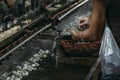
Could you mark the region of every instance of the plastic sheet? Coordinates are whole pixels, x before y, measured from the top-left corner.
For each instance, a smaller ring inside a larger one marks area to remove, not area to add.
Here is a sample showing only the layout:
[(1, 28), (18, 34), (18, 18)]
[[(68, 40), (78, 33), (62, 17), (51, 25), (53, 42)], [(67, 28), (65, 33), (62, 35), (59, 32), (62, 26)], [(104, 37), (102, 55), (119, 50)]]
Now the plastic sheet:
[(101, 66), (102, 72), (102, 80), (120, 80), (120, 50), (114, 38), (114, 36), (113, 36), (111, 31), (109, 27), (107, 26), (106, 26), (102, 40), (102, 42), (100, 50), (100, 55), (102, 58)]

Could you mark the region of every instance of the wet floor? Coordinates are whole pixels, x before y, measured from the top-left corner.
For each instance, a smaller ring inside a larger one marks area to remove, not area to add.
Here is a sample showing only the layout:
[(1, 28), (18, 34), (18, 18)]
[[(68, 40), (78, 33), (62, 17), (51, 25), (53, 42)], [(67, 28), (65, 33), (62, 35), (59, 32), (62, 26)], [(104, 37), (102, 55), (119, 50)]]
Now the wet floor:
[(30, 74), (29, 76), (24, 78), (23, 80), (84, 80), (91, 67), (92, 66), (87, 66), (75, 65), (71, 65), (63, 64), (65, 65), (61, 67), (59, 66), (55, 68), (56, 67), (50, 67), (52, 66), (45, 68), (47, 69), (41, 70), (40, 71), (38, 67), (38, 70), (31, 73)]

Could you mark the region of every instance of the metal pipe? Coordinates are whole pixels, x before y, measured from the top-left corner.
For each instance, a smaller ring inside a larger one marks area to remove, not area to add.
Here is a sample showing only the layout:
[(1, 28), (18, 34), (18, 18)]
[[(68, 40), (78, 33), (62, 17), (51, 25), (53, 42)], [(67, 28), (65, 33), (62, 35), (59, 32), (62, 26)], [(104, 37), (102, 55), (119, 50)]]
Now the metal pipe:
[[(59, 18), (57, 19), (59, 20), (63, 19), (65, 17), (73, 11), (78, 8), (90, 0), (86, 0), (84, 1), (69, 11)], [(77, 4), (77, 3), (78, 2), (74, 3)]]
[(4, 58), (10, 54), (15, 50), (18, 48), (31, 39), (35, 36), (37, 35), (44, 30), (53, 25), (52, 24), (51, 22), (50, 24), (49, 24), (43, 28), (38, 31), (27, 39), (21, 43), (11, 50), (4, 55), (0, 57), (0, 60), (4, 59)]
[[(96, 70), (97, 72), (97, 68), (100, 66), (100, 63), (102, 59), (102, 58), (103, 57), (99, 56), (95, 63), (89, 72), (85, 79), (86, 80), (90, 80), (95, 73)], [(99, 71), (99, 70), (98, 69), (98, 71)], [(99, 74), (98, 73), (98, 75), (99, 75)]]

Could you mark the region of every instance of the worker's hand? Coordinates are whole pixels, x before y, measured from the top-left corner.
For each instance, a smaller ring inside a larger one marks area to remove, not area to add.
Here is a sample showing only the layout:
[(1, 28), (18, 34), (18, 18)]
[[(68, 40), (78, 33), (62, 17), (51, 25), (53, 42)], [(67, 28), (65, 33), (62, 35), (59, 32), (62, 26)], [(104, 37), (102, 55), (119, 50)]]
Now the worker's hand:
[(97, 39), (96, 36), (96, 34), (94, 34), (94, 31), (90, 29), (87, 29), (83, 31), (79, 31), (75, 29), (72, 29), (71, 31), (72, 39), (83, 42), (89, 41), (93, 41)]
[(84, 29), (87, 29), (89, 26), (89, 18), (87, 17), (83, 17), (85, 18), (81, 18), (79, 24), (80, 22), (80, 27)]
[(78, 30), (74, 29), (71, 30), (72, 39), (80, 41), (81, 40), (80, 37)]
[[(81, 33), (85, 32), (83, 30), (82, 32), (77, 30), (78, 29), (72, 29), (71, 32), (72, 38), (75, 40), (79, 40), (80, 41), (84, 39), (81, 39)], [(83, 18), (81, 18), (79, 24), (80, 22), (80, 28), (86, 29), (89, 28), (89, 23), (88, 25), (89, 19), (90, 18), (85, 17)], [(85, 31), (86, 31), (86, 30), (85, 29)]]

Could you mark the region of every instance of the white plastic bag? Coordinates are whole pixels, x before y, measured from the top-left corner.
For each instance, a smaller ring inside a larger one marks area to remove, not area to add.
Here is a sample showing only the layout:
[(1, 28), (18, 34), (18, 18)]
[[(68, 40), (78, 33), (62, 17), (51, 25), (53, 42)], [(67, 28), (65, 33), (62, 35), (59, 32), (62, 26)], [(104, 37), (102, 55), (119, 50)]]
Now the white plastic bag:
[(102, 76), (102, 80), (120, 80), (120, 77), (119, 78), (118, 75), (120, 76), (120, 54), (120, 50), (116, 42), (110, 29), (107, 25), (105, 28), (104, 34), (102, 40), (101, 49), (100, 47), (100, 52), (99, 53), (102, 58), (101, 64)]

